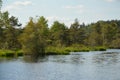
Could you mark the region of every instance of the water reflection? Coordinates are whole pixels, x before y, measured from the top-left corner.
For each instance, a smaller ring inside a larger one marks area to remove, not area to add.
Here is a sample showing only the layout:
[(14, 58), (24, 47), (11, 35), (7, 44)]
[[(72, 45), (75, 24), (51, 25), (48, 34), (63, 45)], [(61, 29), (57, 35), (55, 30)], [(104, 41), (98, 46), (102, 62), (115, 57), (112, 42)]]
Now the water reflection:
[(0, 80), (108, 80), (120, 80), (120, 75), (119, 77), (120, 69), (120, 51), (116, 51), (116, 53), (113, 49), (112, 51), (100, 52), (91, 51), (91, 52), (77, 52), (75, 56), (73, 52), (73, 55), (54, 55), (41, 57), (37, 57), (27, 56), (21, 57), (17, 59), (0, 59)]
[(19, 58), (7, 57), (0, 57), (0, 63), (12, 61), (15, 61)]
[(67, 57), (62, 55), (56, 55), (52, 56), (47, 56), (49, 57), (49, 61), (54, 62), (62, 63), (66, 63), (67, 61)]
[(105, 52), (107, 53), (98, 54), (93, 56), (93, 62), (95, 63), (102, 64), (106, 65), (105, 64), (109, 65), (107, 64), (116, 64), (119, 60), (119, 53), (115, 52)]
[(27, 55), (29, 56), (24, 56), (23, 59), (25, 62), (32, 63), (44, 62), (48, 60), (49, 59), (45, 56), (39, 57), (35, 56), (37, 57), (33, 56)]
[(56, 55), (52, 56), (46, 56), (48, 57), (48, 61), (51, 62), (61, 63), (70, 64), (79, 64), (83, 63), (84, 58), (82, 56), (78, 55)]
[(113, 64), (118, 62), (119, 60), (119, 56), (120, 56), (118, 52), (107, 52), (101, 53), (91, 52), (89, 53), (77, 53), (77, 55), (54, 55), (50, 56), (36, 57), (28, 56), (24, 56), (24, 58), (23, 58), (25, 62), (31, 63), (46, 62), (51, 62), (60, 63), (75, 64), (79, 64), (88, 63), (86, 64), (90, 63), (95, 64), (93, 63), (98, 64)]
[(71, 56), (70, 61), (71, 59), (71, 63), (80, 64), (82, 64), (83, 63), (85, 58), (80, 55), (73, 55), (75, 56)]

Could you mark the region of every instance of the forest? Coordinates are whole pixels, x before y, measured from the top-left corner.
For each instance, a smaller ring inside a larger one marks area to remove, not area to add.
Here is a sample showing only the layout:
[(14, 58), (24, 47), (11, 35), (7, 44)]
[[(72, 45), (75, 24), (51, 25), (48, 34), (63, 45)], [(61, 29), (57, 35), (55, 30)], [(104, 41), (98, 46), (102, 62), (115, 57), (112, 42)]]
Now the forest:
[[(37, 56), (41, 55), (58, 54), (69, 54), (69, 52), (89, 51), (92, 50), (104, 50), (108, 48), (120, 48), (120, 20), (109, 20), (105, 21), (101, 20), (94, 23), (87, 24), (79, 22), (78, 18), (75, 19), (73, 23), (72, 22), (70, 26), (66, 26), (65, 23), (62, 23), (56, 20), (51, 26), (48, 25), (48, 21), (44, 16), (40, 16), (38, 19), (30, 17), (28, 22), (23, 28), (21, 27), (22, 25), (19, 21), (19, 19), (14, 16), (10, 16), (8, 11), (4, 12), (1, 12), (0, 10), (0, 54), (1, 56), (5, 56), (6, 54), (4, 53), (11, 53), (12, 55), (12, 52), (24, 53), (24, 55), (31, 54)], [(21, 55), (23, 54), (18, 54)]]

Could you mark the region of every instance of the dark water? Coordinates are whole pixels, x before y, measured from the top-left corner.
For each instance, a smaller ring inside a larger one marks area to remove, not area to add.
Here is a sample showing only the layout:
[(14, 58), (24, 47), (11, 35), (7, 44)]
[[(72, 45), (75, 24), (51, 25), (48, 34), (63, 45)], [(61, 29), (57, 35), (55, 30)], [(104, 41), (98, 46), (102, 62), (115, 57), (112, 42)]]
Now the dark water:
[(105, 52), (94, 51), (92, 52), (83, 52), (71, 53), (71, 55), (63, 55), (51, 56), (47, 56), (43, 58), (35, 59), (37, 60), (32, 60), (30, 57), (13, 59), (0, 58), (0, 80), (120, 80), (120, 50), (108, 50)]

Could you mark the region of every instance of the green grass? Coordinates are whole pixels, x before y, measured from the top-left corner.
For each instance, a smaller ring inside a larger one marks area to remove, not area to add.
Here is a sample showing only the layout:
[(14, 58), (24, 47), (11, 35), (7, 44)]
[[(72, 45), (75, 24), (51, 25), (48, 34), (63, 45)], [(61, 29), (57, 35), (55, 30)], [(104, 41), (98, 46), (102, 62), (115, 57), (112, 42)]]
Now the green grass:
[(23, 51), (21, 50), (17, 50), (19, 51), (16, 51), (17, 56), (23, 56)]
[(90, 49), (86, 47), (81, 47), (83, 48), (79, 47), (47, 47), (46, 49), (46, 53), (45, 51), (46, 55), (69, 55), (71, 51), (72, 52), (89, 52), (90, 50)]
[[(106, 51), (106, 48), (102, 46), (98, 47), (89, 47), (81, 46), (77, 46), (63, 47), (56, 47), (50, 46), (45, 49), (45, 54), (48, 55), (69, 55), (71, 51), (72, 52), (83, 52), (96, 51)], [(11, 51), (13, 50), (0, 50), (0, 57), (16, 57), (23, 56), (24, 52), (21, 50)]]
[(69, 52), (83, 52), (96, 51), (106, 51), (106, 48), (104, 47), (99, 46), (101, 47), (89, 47), (81, 46), (83, 47), (79, 46), (75, 47), (76, 46), (72, 47), (73, 46), (69, 47), (50, 47), (52, 46), (46, 48), (46, 53), (45, 51), (46, 55), (67, 55), (71, 53)]
[(19, 56), (23, 56), (23, 51), (21, 50), (16, 51), (8, 50), (0, 50), (0, 56), (3, 57), (12, 57)]
[(8, 50), (0, 50), (0, 56), (7, 57), (13, 57), (14, 55), (14, 51)]
[(72, 52), (86, 52), (90, 51), (90, 49), (86, 47), (81, 47), (83, 48), (79, 47), (67, 47), (66, 46), (65, 51)]
[(106, 47), (102, 46), (97, 46), (99, 47), (92, 47), (91, 50), (94, 51), (106, 51)]
[(69, 52), (64, 50), (64, 48), (52, 47), (47, 47), (45, 53), (47, 55), (68, 55), (69, 53)]

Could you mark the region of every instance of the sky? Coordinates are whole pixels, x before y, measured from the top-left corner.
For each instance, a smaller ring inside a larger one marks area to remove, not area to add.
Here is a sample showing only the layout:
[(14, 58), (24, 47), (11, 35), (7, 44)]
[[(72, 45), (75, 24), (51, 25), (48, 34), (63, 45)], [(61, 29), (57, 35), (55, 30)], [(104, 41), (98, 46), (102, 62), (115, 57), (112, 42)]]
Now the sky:
[(2, 11), (8, 11), (10, 13), (10, 17), (12, 15), (18, 18), (20, 23), (24, 24), (22, 26), (24, 27), (27, 23), (28, 22), (30, 17), (32, 17), (36, 19), (40, 16), (44, 16), (48, 21), (49, 26), (51, 26), (55, 20), (57, 20), (61, 22), (66, 24), (68, 27), (73, 23), (76, 18), (79, 20), (80, 24), (84, 23), (87, 24), (94, 22), (96, 22), (100, 20), (117, 20), (115, 19), (120, 20), (120, 0), (3, 0)]

